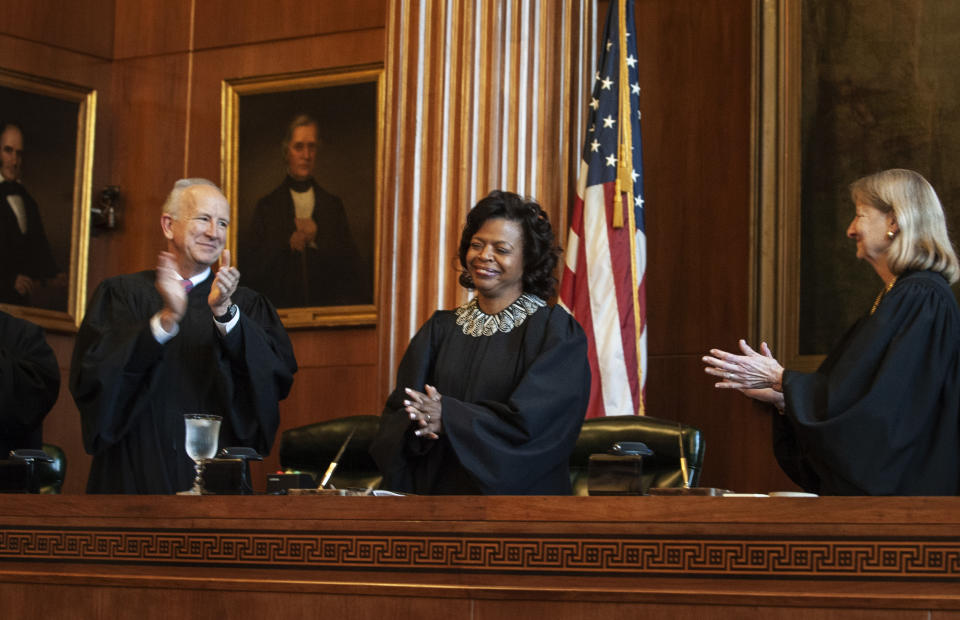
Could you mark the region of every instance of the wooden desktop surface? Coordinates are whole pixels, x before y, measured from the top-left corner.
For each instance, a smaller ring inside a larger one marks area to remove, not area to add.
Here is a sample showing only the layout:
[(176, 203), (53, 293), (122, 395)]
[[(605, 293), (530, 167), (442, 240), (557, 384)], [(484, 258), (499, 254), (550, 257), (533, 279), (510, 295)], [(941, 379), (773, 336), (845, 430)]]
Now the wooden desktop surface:
[(586, 618), (642, 614), (647, 618), (960, 618), (960, 498), (518, 497), (167, 496), (159, 497), (0, 495), (0, 610), (26, 617), (63, 616), (101, 618), (201, 617), (228, 613), (237, 617), (386, 618)]

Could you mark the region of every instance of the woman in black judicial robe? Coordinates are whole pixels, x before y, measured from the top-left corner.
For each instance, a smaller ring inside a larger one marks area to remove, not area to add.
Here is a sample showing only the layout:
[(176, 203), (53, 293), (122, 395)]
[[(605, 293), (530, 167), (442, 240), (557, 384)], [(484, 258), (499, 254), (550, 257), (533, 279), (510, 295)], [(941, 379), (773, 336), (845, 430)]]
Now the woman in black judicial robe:
[(857, 257), (869, 262), (885, 284), (869, 312), (853, 326), (814, 374), (783, 370), (764, 342), (758, 354), (741, 340), (742, 356), (714, 349), (706, 358), (706, 372), (722, 379), (715, 387), (738, 389), (753, 398), (774, 404), (780, 412), (774, 424), (774, 449), (780, 465), (795, 482), (808, 491), (828, 495), (956, 495), (960, 490), (960, 436), (957, 425), (960, 408), (960, 312), (949, 287), (960, 275), (957, 259), (948, 237), (942, 207), (931, 185), (913, 171), (894, 169), (863, 178), (850, 185), (856, 213), (846, 233), (857, 242)]
[(379, 432), (369, 450), (384, 476), (384, 486), (392, 490), (422, 494), (570, 494), (568, 462), (584, 417), (591, 385), (585, 334), (575, 319), (559, 306), (549, 307), (544, 300), (552, 295), (556, 281), (552, 275), (559, 252), (547, 217), (538, 204), (508, 192), (493, 191), (470, 211), (460, 242), (461, 285), (476, 290), (476, 297), (455, 310), (436, 312), (412, 339), (399, 367), (396, 387), (383, 410)]

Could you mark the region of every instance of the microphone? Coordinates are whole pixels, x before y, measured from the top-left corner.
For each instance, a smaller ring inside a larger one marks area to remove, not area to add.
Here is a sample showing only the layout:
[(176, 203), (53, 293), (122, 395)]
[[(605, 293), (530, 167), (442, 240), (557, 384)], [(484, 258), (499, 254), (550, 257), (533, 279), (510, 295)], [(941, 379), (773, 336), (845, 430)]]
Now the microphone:
[(680, 431), (678, 434), (679, 456), (681, 471), (683, 478), (683, 488), (690, 488), (688, 466), (683, 441), (683, 429), (682, 425), (678, 423), (678, 430)]
[(356, 430), (354, 427), (345, 439), (334, 458), (329, 465), (318, 487), (321, 489), (325, 488), (328, 482), (332, 476), (338, 465), (339, 461)]

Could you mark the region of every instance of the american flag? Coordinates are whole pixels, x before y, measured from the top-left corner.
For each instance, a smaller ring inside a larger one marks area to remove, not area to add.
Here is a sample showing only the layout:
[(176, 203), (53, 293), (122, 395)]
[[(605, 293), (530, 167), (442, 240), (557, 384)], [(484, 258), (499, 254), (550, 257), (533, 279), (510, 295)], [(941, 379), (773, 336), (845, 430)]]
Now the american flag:
[[(589, 119), (578, 182), (578, 187), (566, 250), (566, 262), (561, 284), (560, 303), (577, 318), (587, 334), (593, 380), (587, 417), (644, 413), (643, 392), (646, 374), (645, 237), (637, 53), (632, 0), (611, 0), (595, 83), (589, 106)], [(616, 201), (619, 186), (621, 201)]]

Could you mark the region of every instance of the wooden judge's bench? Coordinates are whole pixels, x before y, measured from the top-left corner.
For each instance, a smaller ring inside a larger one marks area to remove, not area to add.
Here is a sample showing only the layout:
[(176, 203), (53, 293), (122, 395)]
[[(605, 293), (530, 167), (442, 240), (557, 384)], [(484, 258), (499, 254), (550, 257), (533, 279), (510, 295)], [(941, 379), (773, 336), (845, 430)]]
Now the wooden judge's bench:
[(14, 618), (443, 618), (556, 620), (598, 618), (960, 618), (960, 498), (513, 497), (164, 496), (157, 497), (0, 495), (0, 616)]

